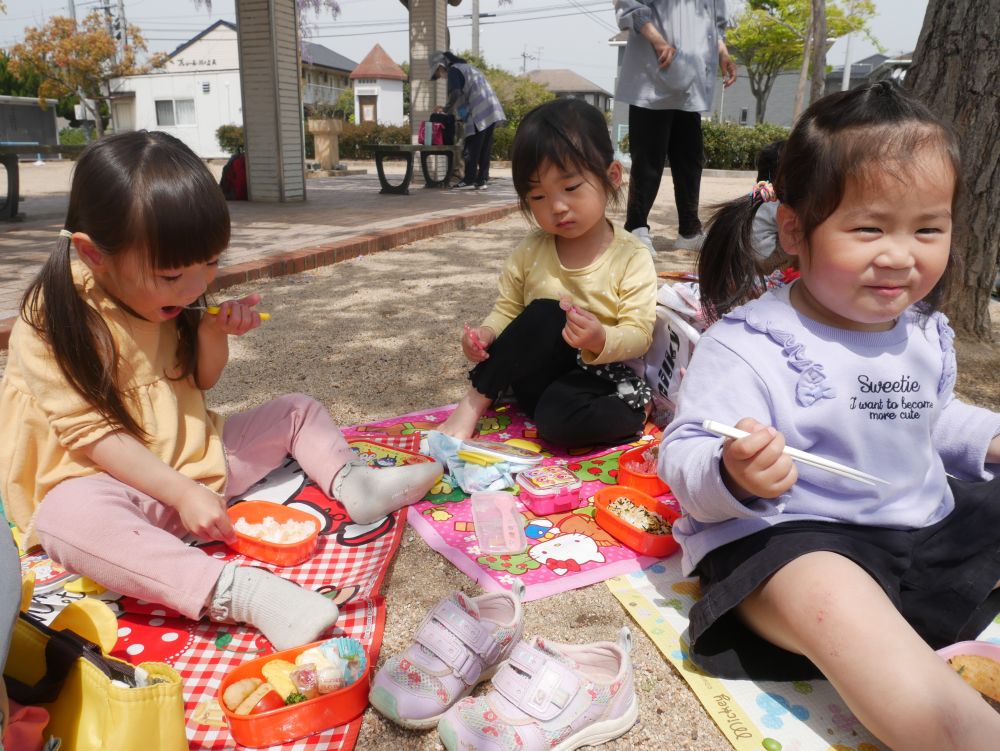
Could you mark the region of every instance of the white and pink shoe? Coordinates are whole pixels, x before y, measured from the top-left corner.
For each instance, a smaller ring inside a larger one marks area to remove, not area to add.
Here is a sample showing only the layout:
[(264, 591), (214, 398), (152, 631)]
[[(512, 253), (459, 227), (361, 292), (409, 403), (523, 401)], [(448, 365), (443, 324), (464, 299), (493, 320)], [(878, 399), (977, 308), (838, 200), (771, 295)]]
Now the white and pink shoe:
[(493, 678), (493, 690), (484, 696), (464, 698), (444, 714), (438, 725), (438, 733), (447, 751), (568, 751), (609, 741), (626, 733), (638, 719), (638, 703), (635, 695), (633, 669), (630, 658), (631, 632), (623, 628), (616, 643), (600, 642), (584, 645), (560, 644), (537, 638), (517, 644), (509, 659)]

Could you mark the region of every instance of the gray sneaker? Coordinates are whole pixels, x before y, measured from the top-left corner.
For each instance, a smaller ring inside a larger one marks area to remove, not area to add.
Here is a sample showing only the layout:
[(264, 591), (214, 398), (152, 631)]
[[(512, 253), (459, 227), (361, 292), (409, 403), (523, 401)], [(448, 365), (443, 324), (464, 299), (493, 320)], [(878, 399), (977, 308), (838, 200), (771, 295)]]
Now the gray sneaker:
[(675, 250), (681, 250), (700, 251), (705, 239), (705, 233), (701, 231), (692, 237), (685, 237), (679, 234), (674, 244)]
[(471, 190), (477, 187), (475, 184), (466, 182), (463, 180), (452, 186), (452, 189), (459, 190)]
[(643, 244), (654, 258), (656, 257), (657, 253), (653, 245), (652, 238), (649, 232), (649, 227), (643, 226), (631, 230), (631, 234)]

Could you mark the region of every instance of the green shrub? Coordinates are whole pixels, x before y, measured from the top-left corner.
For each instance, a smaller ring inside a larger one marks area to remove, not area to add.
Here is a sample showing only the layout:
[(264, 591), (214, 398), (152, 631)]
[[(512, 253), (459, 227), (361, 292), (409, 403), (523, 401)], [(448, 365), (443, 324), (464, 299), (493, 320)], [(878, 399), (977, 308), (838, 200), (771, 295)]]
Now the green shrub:
[(339, 153), (342, 158), (355, 159), (366, 159), (372, 157), (372, 152), (368, 147), (378, 144), (411, 144), (411, 131), (409, 126), (386, 126), (368, 122), (360, 125), (349, 123), (344, 123), (343, 130), (339, 137)]
[(494, 128), (494, 133), (491, 151), (491, 159), (495, 160), (504, 161), (510, 159), (510, 151), (516, 129), (516, 125), (512, 123), (508, 122)]
[(227, 153), (234, 154), (244, 149), (244, 131), (242, 126), (236, 125), (221, 125), (216, 132), (216, 137), (221, 149)]
[(706, 159), (706, 167), (714, 169), (743, 170), (756, 170), (756, 157), (761, 148), (776, 140), (788, 138), (789, 128), (768, 124), (758, 124), (752, 127), (741, 126), (733, 123), (719, 123), (712, 121), (702, 121)]
[(72, 128), (68, 127), (60, 130), (58, 136), (59, 144), (69, 146), (81, 146), (87, 144), (87, 139), (86, 134), (82, 128)]

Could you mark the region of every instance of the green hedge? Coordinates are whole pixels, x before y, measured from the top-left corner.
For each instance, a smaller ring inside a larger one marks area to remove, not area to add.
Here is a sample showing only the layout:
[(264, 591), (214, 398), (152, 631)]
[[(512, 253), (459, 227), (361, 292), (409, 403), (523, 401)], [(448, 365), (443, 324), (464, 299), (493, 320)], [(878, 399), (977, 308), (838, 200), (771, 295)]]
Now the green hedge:
[(760, 149), (776, 140), (787, 138), (790, 130), (786, 127), (767, 124), (759, 124), (752, 127), (741, 126), (733, 123), (719, 123), (712, 121), (702, 121), (707, 169), (756, 170), (756, 159)]
[(60, 130), (58, 136), (59, 144), (69, 146), (86, 145), (88, 142), (86, 134), (82, 128), (72, 128), (68, 127)]
[(409, 126), (386, 126), (369, 122), (358, 125), (346, 122), (339, 137), (339, 153), (342, 158), (355, 159), (366, 159), (372, 157), (372, 152), (368, 147), (381, 143), (386, 144), (406, 144), (411, 143), (411, 131)]
[[(703, 120), (702, 124), (707, 168), (714, 169), (741, 170), (756, 170), (756, 156), (763, 147), (777, 140), (788, 138), (789, 128), (768, 124), (759, 124), (752, 127), (741, 126), (733, 123), (718, 123), (714, 121)], [(621, 152), (629, 153), (629, 141), (627, 133), (620, 141)]]
[(227, 153), (234, 154), (244, 149), (244, 131), (242, 126), (230, 124), (220, 126), (216, 132), (216, 137), (221, 149)]

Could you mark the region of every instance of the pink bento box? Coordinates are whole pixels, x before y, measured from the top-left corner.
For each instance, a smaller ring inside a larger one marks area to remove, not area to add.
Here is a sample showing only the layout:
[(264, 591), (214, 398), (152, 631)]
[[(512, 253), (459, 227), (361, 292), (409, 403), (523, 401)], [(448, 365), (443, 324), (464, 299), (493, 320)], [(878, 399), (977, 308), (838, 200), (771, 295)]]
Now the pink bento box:
[(516, 479), (521, 489), (519, 499), (536, 515), (541, 516), (568, 511), (580, 505), (580, 489), (583, 482), (563, 466), (547, 465), (534, 467), (519, 473)]

